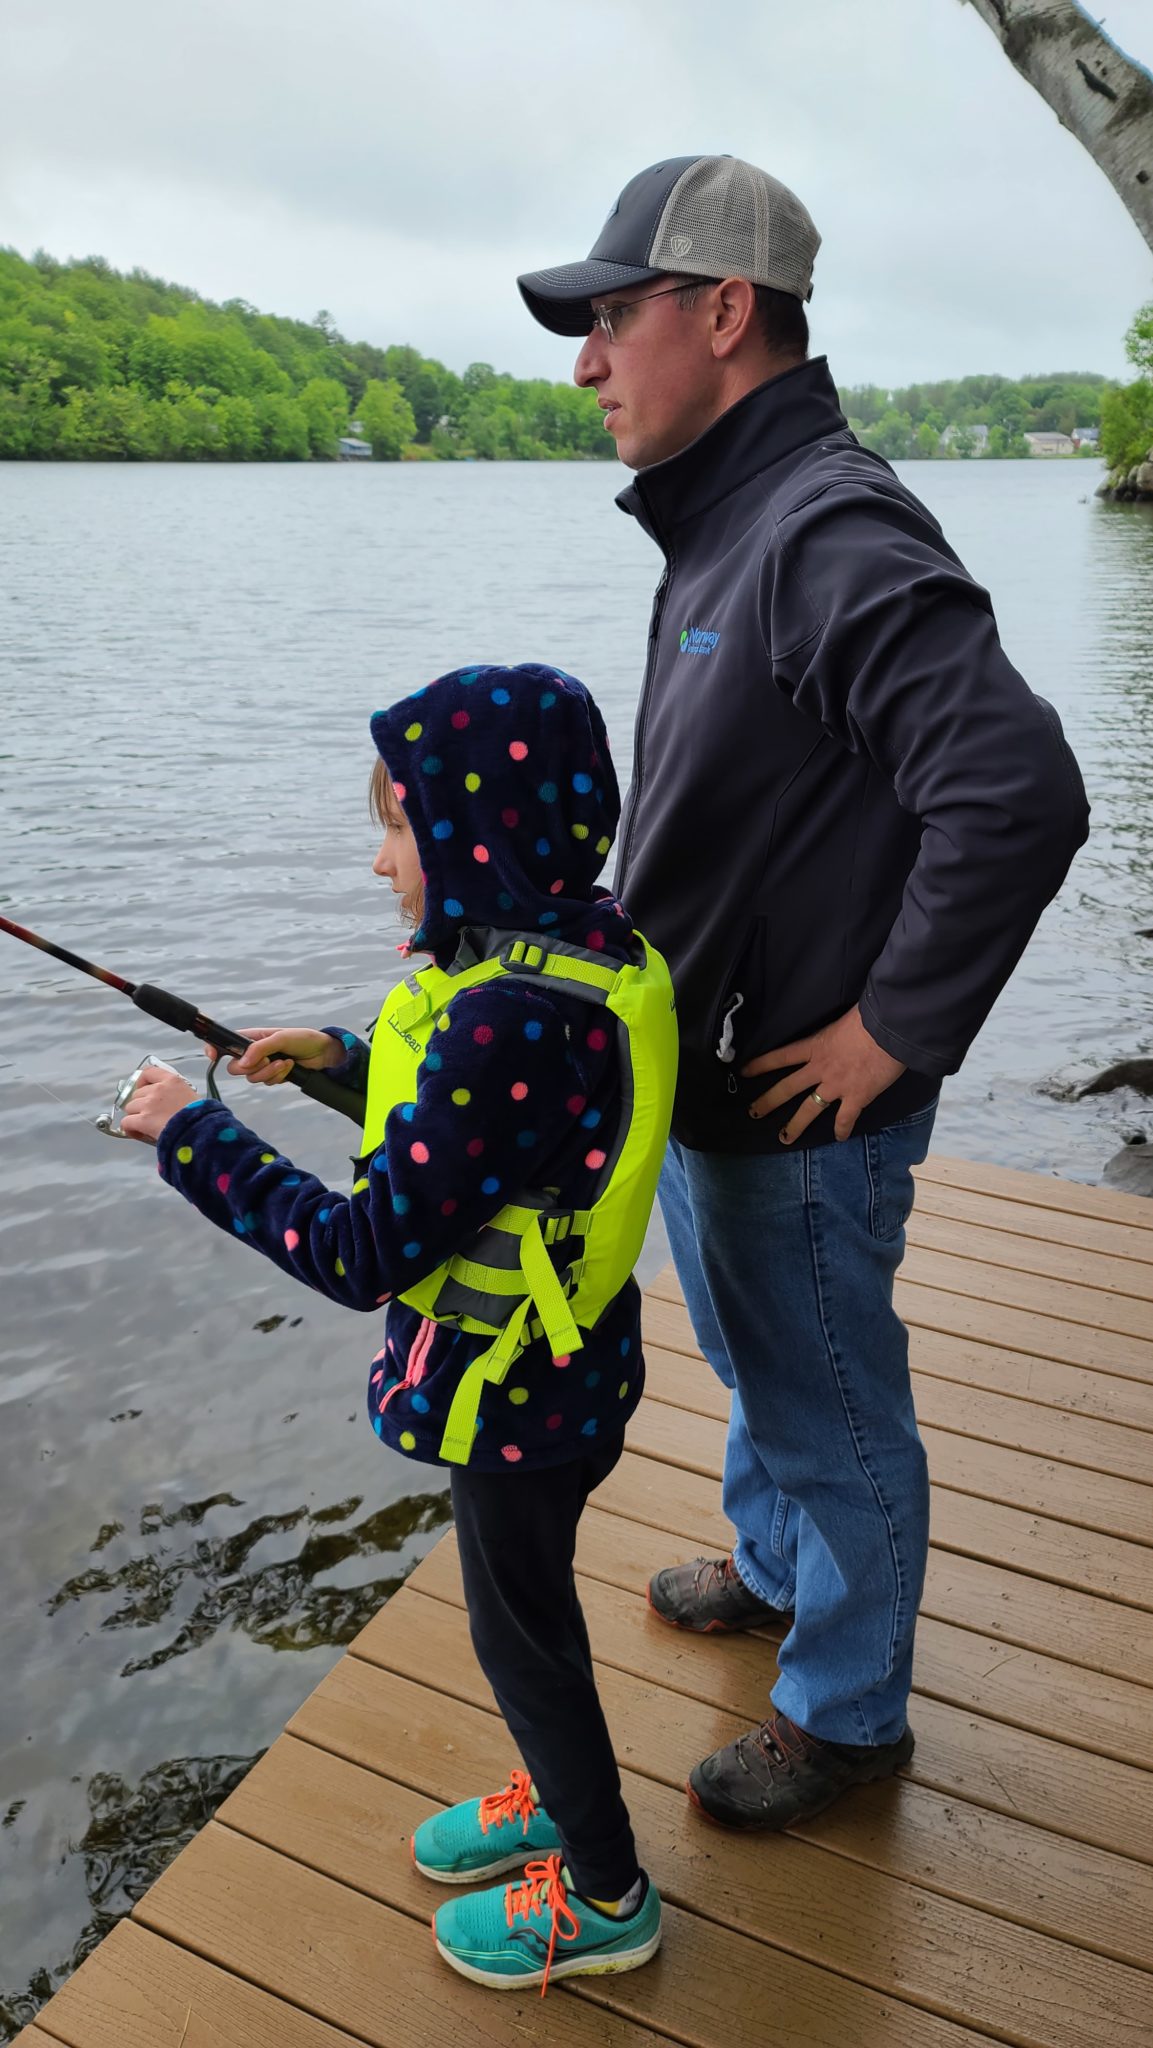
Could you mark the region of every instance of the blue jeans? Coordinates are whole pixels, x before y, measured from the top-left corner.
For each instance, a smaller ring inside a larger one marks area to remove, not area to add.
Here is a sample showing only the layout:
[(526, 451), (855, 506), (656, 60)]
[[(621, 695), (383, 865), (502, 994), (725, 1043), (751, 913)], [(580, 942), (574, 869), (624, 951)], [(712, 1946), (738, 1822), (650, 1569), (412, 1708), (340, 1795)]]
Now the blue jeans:
[(905, 1727), (915, 1627), (928, 1546), (928, 1478), (910, 1390), (907, 1334), (891, 1303), (914, 1191), (911, 1169), (927, 1153), (936, 1104), (878, 1133), (804, 1150), (749, 1157), (692, 1151), (671, 1142), (659, 1195), (675, 1264), (700, 1349), (732, 1395), (724, 1470), (723, 1506), (737, 1533), (734, 1555), (742, 1579), (762, 1600), (796, 1613), (781, 1648), (772, 1704), (816, 1737), (856, 1745), (897, 1740)]

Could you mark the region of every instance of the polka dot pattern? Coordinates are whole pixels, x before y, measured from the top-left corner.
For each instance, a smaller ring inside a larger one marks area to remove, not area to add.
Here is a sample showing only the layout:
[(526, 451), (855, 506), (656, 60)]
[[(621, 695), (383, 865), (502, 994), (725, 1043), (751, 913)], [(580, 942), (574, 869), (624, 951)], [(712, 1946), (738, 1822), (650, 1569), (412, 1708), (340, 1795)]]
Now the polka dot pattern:
[[(619, 1098), (613, 1020), (555, 990), (526, 983), (477, 990), (453, 1005), (424, 1049), (415, 1103), (397, 1105), (383, 1145), (331, 1194), (218, 1108), (195, 1109), (164, 1165), (228, 1232), (341, 1302), (389, 1311), (371, 1371), (369, 1411), (376, 1435), (413, 1459), (434, 1459), (462, 1361), (484, 1347), (482, 1338), (446, 1327), (428, 1328), (401, 1294), (451, 1252), (466, 1247), (479, 1225), (533, 1184), (534, 1160), (546, 1157), (567, 1203), (586, 1207), (611, 1152)], [(614, 900), (597, 884), (617, 823), (617, 796), (599, 717), (576, 681), (539, 664), (512, 671), (481, 665), (413, 692), (404, 704), (380, 715), (379, 733), (397, 792), (416, 828), (431, 920), (414, 951), (450, 958), (460, 925), (552, 934), (612, 958), (630, 928)], [(551, 1356), (540, 1337), (517, 1359), (506, 1384), (484, 1389), (473, 1454), (488, 1470), (561, 1461), (585, 1440), (618, 1430), (643, 1388), (632, 1291), (603, 1316), (574, 1353)], [(331, 1028), (352, 1079), (361, 1074), (365, 1050), (353, 1033)]]

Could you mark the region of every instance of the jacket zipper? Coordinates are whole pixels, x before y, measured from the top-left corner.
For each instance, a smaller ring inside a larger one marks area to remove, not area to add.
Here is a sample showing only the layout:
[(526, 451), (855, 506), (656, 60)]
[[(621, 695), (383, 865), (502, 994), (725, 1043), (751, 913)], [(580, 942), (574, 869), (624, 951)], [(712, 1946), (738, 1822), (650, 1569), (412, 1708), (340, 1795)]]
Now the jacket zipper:
[(621, 852), (619, 871), (621, 888), (625, 886), (640, 794), (643, 784), (643, 742), (649, 700), (655, 668), (660, 626), (671, 577), (672, 555), (666, 555), (666, 564), (656, 590), (650, 623), (645, 672), (636, 720), (632, 786), (630, 797), (629, 827)]

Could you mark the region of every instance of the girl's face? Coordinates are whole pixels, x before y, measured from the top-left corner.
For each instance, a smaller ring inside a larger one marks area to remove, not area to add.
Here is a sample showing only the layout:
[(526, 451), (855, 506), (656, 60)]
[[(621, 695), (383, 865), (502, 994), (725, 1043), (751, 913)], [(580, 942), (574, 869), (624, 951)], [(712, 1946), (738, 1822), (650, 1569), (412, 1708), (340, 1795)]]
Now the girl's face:
[(404, 922), (414, 925), (419, 924), (423, 903), (423, 878), (416, 841), (407, 819), (397, 805), (394, 822), (390, 818), (373, 864), (373, 874), (390, 881), (394, 894), (401, 898), (400, 913)]

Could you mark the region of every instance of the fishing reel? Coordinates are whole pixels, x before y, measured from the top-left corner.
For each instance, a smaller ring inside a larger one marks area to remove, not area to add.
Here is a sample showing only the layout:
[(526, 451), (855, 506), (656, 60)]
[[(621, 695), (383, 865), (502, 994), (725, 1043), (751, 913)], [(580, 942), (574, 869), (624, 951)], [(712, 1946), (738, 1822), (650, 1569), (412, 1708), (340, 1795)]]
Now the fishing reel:
[[(144, 1073), (149, 1068), (159, 1069), (185, 1079), (177, 1067), (153, 1055), (146, 1055), (132, 1072), (117, 1084), (111, 1109), (100, 1114), (94, 1120), (95, 1128), (106, 1136), (140, 1143), (139, 1138), (134, 1139), (122, 1127), (122, 1117), (131, 1102)], [(217, 1062), (213, 1061), (210, 1066), (206, 1093), (219, 1100), (219, 1093), (215, 1083), (214, 1070)]]

